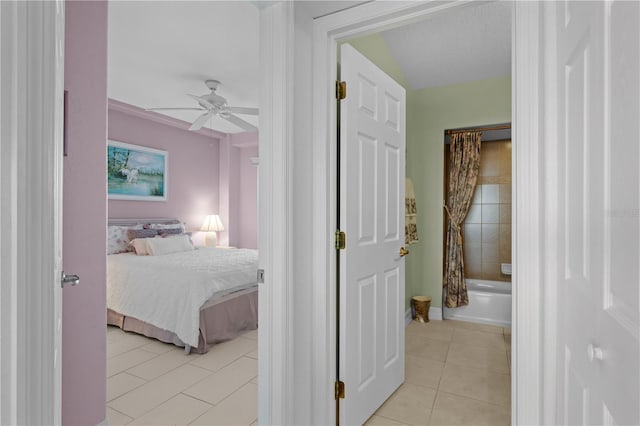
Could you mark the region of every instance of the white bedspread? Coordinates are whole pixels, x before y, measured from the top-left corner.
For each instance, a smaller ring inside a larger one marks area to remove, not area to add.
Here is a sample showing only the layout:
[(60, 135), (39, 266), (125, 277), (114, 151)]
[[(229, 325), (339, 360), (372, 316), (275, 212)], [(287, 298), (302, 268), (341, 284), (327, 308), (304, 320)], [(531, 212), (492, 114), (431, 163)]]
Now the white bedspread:
[(256, 285), (258, 264), (257, 250), (241, 249), (199, 248), (193, 251), (157, 256), (137, 256), (132, 253), (108, 255), (107, 278), (107, 308), (124, 315), (133, 317), (174, 333), (184, 342), (194, 347), (198, 346), (199, 326), (199, 309), (207, 300)]

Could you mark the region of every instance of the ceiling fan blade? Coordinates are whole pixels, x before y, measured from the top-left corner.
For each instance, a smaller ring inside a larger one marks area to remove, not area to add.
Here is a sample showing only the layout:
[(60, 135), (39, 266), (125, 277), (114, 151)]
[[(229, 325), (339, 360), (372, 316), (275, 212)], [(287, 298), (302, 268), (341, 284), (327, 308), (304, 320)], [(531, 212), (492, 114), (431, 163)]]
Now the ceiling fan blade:
[(250, 123), (234, 115), (230, 114), (219, 115), (221, 116), (219, 117), (223, 118), (239, 127), (247, 131), (251, 131), (253, 132), (258, 131), (258, 129)]
[(200, 103), (202, 105), (208, 109), (213, 109), (216, 107), (206, 99), (202, 98), (202, 97), (190, 94), (188, 94), (186, 95), (194, 99)]
[(240, 114), (253, 115), (258, 115), (259, 113), (259, 109), (257, 108), (245, 107), (226, 107), (225, 110), (232, 113)]
[(212, 111), (208, 111), (197, 118), (190, 127), (189, 130), (195, 131), (201, 129), (208, 120), (213, 116), (214, 112)]
[(146, 108), (145, 111), (153, 111), (172, 110), (188, 110), (201, 111), (205, 111), (205, 109), (203, 108), (182, 107), (178, 107), (172, 108), (168, 107), (166, 108)]

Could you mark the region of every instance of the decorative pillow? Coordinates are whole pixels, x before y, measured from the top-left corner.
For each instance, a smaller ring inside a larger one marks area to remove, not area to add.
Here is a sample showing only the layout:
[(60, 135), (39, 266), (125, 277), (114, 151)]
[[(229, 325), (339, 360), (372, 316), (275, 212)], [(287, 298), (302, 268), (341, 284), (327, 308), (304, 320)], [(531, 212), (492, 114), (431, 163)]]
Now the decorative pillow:
[(147, 250), (147, 240), (151, 238), (138, 238), (131, 241), (130, 240), (130, 245), (134, 247), (136, 255), (147, 255), (149, 254)]
[(163, 237), (168, 237), (166, 236), (176, 235), (184, 233), (180, 228), (169, 228), (167, 229), (157, 229), (159, 230), (152, 229), (149, 231), (156, 231), (159, 236)]
[(149, 225), (149, 229), (163, 230), (176, 229), (180, 229), (180, 233), (184, 233), (185, 231), (185, 227), (184, 223), (180, 223), (162, 224), (153, 223)]
[(127, 233), (130, 241), (137, 239), (154, 237), (158, 234), (158, 230), (154, 229), (131, 229)]
[(114, 254), (126, 252), (130, 250), (128, 246), (129, 240), (128, 235), (128, 231), (134, 229), (142, 229), (142, 225), (136, 225), (132, 226), (108, 226), (107, 235), (107, 254)]
[(190, 241), (188, 235), (182, 234), (163, 238), (146, 238), (146, 249), (148, 254), (154, 256), (162, 255), (185, 251), (192, 251), (194, 248)]

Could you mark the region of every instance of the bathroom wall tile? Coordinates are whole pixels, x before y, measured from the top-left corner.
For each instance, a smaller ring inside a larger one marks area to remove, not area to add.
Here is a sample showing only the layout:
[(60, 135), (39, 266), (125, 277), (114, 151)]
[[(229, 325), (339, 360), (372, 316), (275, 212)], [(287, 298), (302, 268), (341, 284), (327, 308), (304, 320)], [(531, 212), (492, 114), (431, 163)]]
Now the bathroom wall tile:
[(499, 222), (502, 224), (510, 224), (511, 222), (511, 216), (512, 212), (511, 207), (511, 203), (503, 203), (499, 204)]
[(510, 244), (508, 245), (500, 245), (499, 259), (499, 263), (512, 263), (511, 250), (511, 246)]
[(486, 204), (499, 203), (499, 185), (495, 184), (491, 184), (487, 185), (482, 185), (482, 203)]
[(500, 263), (488, 263), (482, 262), (482, 274), (485, 279), (496, 280), (500, 278)]
[(474, 262), (472, 261), (481, 262), (482, 260), (482, 255), (481, 253), (482, 249), (482, 245), (479, 243), (469, 243), (465, 240), (463, 247), (464, 253), (464, 258), (465, 262)]
[(478, 180), (478, 184), (486, 185), (489, 184), (509, 184), (511, 183), (510, 178), (509, 176), (487, 176), (483, 177), (479, 177)]
[(482, 224), (482, 244), (498, 243), (499, 239), (499, 224)]
[(512, 187), (510, 183), (506, 184), (500, 184), (499, 187), (499, 202), (502, 203), (511, 203), (512, 201), (511, 190), (512, 192)]
[(482, 263), (495, 263), (499, 262), (499, 248), (498, 244), (482, 244)]
[(511, 263), (511, 254), (512, 250), (511, 237), (511, 224), (500, 224), (499, 241), (500, 250), (499, 255), (499, 263)]
[(479, 176), (498, 176), (500, 173), (500, 152), (496, 147), (491, 144), (483, 144), (481, 149), (480, 160), (480, 165)]
[(465, 244), (481, 244), (482, 240), (482, 225), (478, 224), (464, 224), (464, 233), (463, 235)]
[(466, 277), (475, 278), (482, 278), (482, 270), (481, 253), (479, 249), (477, 252), (473, 252), (471, 256), (465, 256), (465, 273)]
[(495, 223), (499, 223), (499, 204), (488, 204), (482, 203), (482, 223), (484, 224)]
[(472, 200), (472, 204), (478, 204), (482, 203), (482, 184), (478, 183), (476, 186)]
[(482, 222), (482, 212), (483, 206), (480, 204), (472, 204), (467, 215), (465, 219), (465, 224), (478, 224)]

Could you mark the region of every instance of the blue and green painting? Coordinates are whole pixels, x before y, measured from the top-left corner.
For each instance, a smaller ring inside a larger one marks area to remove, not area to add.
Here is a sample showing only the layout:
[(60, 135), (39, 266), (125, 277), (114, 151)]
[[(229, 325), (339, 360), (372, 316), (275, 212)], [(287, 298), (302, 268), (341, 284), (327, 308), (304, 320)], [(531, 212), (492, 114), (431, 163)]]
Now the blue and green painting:
[(108, 194), (141, 197), (165, 197), (165, 166), (166, 154), (157, 153), (109, 144), (107, 154)]

